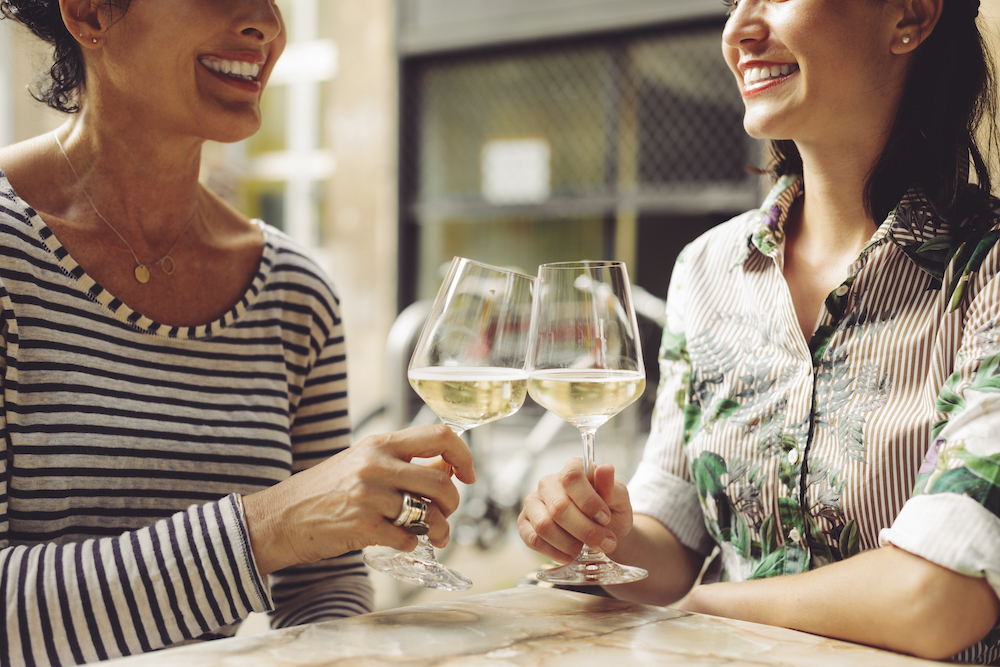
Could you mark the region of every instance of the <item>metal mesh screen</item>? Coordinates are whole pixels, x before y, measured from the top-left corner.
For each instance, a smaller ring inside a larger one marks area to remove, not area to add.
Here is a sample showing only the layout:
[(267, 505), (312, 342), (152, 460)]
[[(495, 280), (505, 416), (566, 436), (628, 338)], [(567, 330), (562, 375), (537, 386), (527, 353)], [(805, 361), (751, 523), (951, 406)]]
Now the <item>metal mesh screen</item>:
[(714, 20), (622, 35), (589, 38), (551, 44), (413, 59), (404, 63), (401, 108), (401, 202), (405, 227), (412, 224), (412, 266), (417, 285), (413, 296), (432, 295), (438, 285), (437, 266), (456, 253), (531, 270), (540, 262), (620, 254), (618, 228), (624, 210), (635, 220), (649, 213), (695, 215), (711, 212), (736, 212), (752, 206), (758, 195), (758, 179), (747, 174), (744, 167), (755, 160), (755, 147), (742, 130), (743, 107), (735, 82), (720, 53), (722, 23)]

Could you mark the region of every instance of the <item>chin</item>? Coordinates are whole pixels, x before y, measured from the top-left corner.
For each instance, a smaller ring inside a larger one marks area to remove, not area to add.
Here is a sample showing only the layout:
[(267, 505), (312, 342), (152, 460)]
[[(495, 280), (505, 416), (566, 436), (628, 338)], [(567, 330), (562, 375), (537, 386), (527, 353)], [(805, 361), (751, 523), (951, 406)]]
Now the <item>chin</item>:
[(755, 139), (766, 140), (778, 140), (787, 139), (786, 132), (783, 132), (778, 122), (772, 117), (760, 117), (746, 113), (743, 124), (745, 132), (751, 137)]
[(261, 119), (258, 115), (254, 120), (242, 119), (235, 121), (220, 124), (207, 132), (207, 139), (221, 143), (234, 143), (245, 140), (257, 133), (262, 125)]

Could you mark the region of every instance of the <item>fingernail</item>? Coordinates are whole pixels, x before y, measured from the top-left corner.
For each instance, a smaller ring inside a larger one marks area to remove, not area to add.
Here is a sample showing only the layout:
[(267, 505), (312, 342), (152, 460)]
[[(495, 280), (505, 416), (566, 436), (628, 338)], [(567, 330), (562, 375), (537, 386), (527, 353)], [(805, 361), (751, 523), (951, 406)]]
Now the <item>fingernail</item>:
[(610, 516), (605, 512), (601, 511), (595, 516), (595, 520), (602, 526), (607, 525), (610, 521)]
[(616, 546), (616, 539), (609, 537), (602, 542), (601, 546), (601, 550), (607, 553), (613, 551)]

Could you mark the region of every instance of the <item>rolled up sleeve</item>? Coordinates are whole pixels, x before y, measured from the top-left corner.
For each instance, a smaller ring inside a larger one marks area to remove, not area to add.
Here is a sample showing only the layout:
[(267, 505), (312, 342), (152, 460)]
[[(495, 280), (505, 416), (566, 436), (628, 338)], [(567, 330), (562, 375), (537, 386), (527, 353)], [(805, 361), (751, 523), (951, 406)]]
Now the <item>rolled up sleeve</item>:
[(645, 447), (643, 459), (628, 486), (633, 512), (651, 516), (663, 524), (684, 546), (707, 556), (716, 545), (706, 527), (697, 489), (690, 476), (689, 464), (684, 447), (684, 405), (691, 366), (687, 350), (684, 321), (687, 279), (684, 252), (682, 252), (673, 271), (667, 297), (666, 322), (659, 352), (660, 380), (650, 434)]

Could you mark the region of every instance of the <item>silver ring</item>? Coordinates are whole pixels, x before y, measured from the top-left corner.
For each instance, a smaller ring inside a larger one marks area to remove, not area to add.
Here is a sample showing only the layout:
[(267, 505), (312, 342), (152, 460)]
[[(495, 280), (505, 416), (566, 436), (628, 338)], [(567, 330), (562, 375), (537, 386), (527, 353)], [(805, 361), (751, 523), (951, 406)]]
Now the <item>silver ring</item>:
[(412, 533), (416, 535), (425, 535), (429, 530), (429, 524), (426, 523), (428, 508), (427, 504), (422, 500), (415, 499), (411, 494), (404, 492), (402, 508), (393, 525), (407, 528)]

